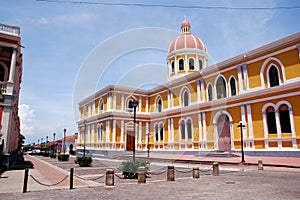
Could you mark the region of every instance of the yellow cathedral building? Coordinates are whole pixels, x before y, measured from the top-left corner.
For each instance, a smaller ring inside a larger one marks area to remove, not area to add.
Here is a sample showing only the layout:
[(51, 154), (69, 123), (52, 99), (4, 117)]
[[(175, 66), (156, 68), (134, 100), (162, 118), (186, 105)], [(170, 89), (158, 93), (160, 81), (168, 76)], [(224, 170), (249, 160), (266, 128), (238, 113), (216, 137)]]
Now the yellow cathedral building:
[[(128, 87), (119, 85), (110, 85), (101, 89), (83, 100), (79, 104), (80, 117), (78, 124), (77, 154), (81, 154), (84, 148), (95, 156), (110, 156), (127, 151), (132, 151), (134, 143), (137, 151), (147, 151), (149, 147), (152, 152), (183, 152), (190, 151), (195, 153), (212, 151), (221, 152), (240, 152), (242, 144), (246, 155), (300, 156), (300, 32), (216, 64), (209, 66), (208, 55), (204, 43), (196, 36), (190, 33), (191, 27), (189, 22), (184, 20), (181, 25), (181, 34), (170, 44), (167, 56), (168, 74), (168, 81), (164, 84), (148, 90)], [(134, 123), (134, 109), (136, 109), (136, 123)], [(241, 129), (237, 127), (241, 123), (246, 127)]]

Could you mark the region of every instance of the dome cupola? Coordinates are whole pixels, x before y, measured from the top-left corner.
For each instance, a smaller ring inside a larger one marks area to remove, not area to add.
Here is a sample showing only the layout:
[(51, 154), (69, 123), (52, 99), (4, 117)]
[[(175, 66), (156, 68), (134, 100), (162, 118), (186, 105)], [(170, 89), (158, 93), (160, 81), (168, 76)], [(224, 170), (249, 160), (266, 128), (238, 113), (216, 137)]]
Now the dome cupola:
[(181, 35), (174, 39), (170, 45), (168, 51), (167, 61), (169, 66), (169, 80), (173, 79), (180, 76), (185, 75), (201, 70), (206, 67), (208, 60), (208, 56), (206, 52), (206, 48), (204, 44), (200, 39), (200, 38), (192, 34), (191, 33), (191, 26), (189, 22), (185, 19), (181, 24)]

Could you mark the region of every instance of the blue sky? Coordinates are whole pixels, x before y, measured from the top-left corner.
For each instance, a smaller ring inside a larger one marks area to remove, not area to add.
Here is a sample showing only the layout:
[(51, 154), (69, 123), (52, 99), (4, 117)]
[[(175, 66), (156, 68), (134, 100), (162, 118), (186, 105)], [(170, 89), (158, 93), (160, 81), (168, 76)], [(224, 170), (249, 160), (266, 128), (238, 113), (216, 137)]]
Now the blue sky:
[[(243, 53), (299, 31), (300, 9), (233, 10), (229, 9), (186, 9), (180, 8), (112, 6), (81, 4), (43, 2), (32, 0), (0, 0), (0, 23), (20, 26), (24, 57), (20, 102), (20, 114), (22, 126), (22, 134), (26, 136), (26, 143), (37, 142), (37, 140), (47, 136), (52, 140), (54, 131), (59, 139), (63, 136), (63, 129), (67, 128), (67, 135), (77, 132), (76, 119), (76, 102), (74, 102), (74, 87), (80, 70), (91, 54), (103, 43), (119, 34), (133, 29), (151, 27), (180, 31), (180, 25), (185, 15), (192, 27), (192, 34), (199, 36), (206, 46), (212, 62), (216, 63)], [(101, 88), (108, 84), (123, 83), (131, 86), (143, 76), (143, 69), (154, 63), (163, 71), (161, 77), (157, 80), (157, 73), (148, 74), (146, 86), (153, 77), (154, 85), (166, 81), (166, 65), (167, 45), (162, 49), (155, 49), (147, 48), (129, 52), (118, 57), (110, 63), (109, 67), (96, 83), (94, 90)], [(287, 0), (225, 1), (218, 0), (196, 1), (139, 1), (146, 4), (189, 5), (240, 7), (261, 7), (300, 6), (300, 2)], [(86, 0), (90, 2), (114, 2), (106, 0)], [(121, 47), (118, 45), (110, 45), (110, 51)], [(101, 66), (102, 61), (99, 57), (95, 66)], [(161, 35), (157, 34), (158, 41), (162, 40)], [(124, 80), (127, 75), (131, 82)], [(137, 1), (125, 1), (130, 4)], [(124, 0), (120, 0), (115, 2), (125, 2)], [(144, 85), (139, 82), (139, 86)], [(131, 74), (132, 69), (135, 73)]]

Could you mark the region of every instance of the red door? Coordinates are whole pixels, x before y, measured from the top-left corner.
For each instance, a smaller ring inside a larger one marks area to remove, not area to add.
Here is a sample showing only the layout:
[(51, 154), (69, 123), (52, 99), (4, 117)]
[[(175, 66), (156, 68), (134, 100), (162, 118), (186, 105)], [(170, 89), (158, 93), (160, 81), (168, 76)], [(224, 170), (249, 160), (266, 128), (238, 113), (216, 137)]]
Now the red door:
[(127, 131), (126, 142), (126, 150), (128, 151), (132, 151), (133, 150), (133, 146), (134, 140), (133, 131)]
[(230, 152), (231, 150), (231, 145), (230, 128), (229, 119), (227, 115), (221, 115), (218, 120), (218, 137), (219, 135), (218, 141), (219, 151), (223, 151)]

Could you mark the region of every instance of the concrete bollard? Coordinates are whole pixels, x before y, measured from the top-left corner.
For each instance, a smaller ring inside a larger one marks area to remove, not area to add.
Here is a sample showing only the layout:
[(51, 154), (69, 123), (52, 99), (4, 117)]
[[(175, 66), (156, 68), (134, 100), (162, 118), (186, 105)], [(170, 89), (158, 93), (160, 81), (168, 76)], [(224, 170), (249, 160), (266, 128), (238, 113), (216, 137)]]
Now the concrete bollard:
[(139, 167), (138, 170), (138, 183), (146, 183), (146, 182), (145, 167)]
[(263, 170), (263, 164), (262, 160), (258, 160), (258, 170)]
[(167, 177), (167, 181), (175, 181), (175, 173), (174, 166), (168, 166)]
[(193, 178), (200, 178), (199, 167), (194, 167), (193, 170)]
[(106, 186), (114, 186), (114, 170), (112, 169), (107, 169), (106, 172)]
[(219, 174), (219, 166), (218, 162), (213, 162), (213, 176), (218, 176)]

